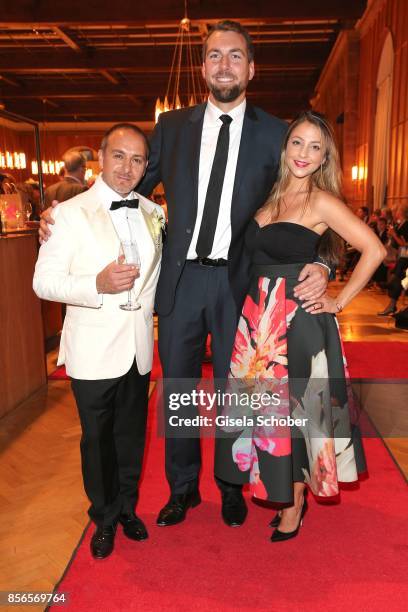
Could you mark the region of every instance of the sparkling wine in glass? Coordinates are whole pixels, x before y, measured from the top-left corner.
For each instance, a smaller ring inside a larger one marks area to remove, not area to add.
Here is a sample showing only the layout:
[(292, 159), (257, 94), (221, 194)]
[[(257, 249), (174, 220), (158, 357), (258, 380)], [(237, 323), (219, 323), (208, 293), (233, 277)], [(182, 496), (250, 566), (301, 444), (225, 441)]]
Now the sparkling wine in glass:
[(28, 202), (25, 204), (25, 208), (26, 222), (27, 224), (30, 220), (30, 219), (32, 212), (32, 206), (30, 202)]
[[(124, 255), (126, 264), (132, 264), (136, 266), (138, 272), (140, 273), (140, 269), (141, 263), (140, 256), (137, 244), (134, 240), (130, 241), (123, 241), (121, 244), (121, 253), (119, 253)], [(142, 307), (138, 301), (134, 301), (132, 297), (132, 290), (128, 290), (128, 300), (126, 304), (120, 305), (120, 308), (127, 311), (132, 311), (140, 309)]]
[(21, 217), (21, 212), (18, 208), (15, 213), (15, 216), (17, 224), (17, 229), (21, 229), (20, 221)]

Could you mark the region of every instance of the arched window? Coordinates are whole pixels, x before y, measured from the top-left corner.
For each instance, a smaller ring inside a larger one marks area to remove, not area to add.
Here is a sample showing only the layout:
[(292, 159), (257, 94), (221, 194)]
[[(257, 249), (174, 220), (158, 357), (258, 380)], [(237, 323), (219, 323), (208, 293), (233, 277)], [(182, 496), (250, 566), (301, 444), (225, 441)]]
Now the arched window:
[(392, 81), (394, 58), (394, 53), (392, 37), (391, 33), (388, 33), (382, 51), (378, 69), (376, 86), (377, 88), (377, 97), (375, 121), (374, 144), (373, 171), (374, 205), (374, 209), (383, 207), (385, 204), (388, 179), (388, 165), (390, 144), (391, 122), (392, 86)]

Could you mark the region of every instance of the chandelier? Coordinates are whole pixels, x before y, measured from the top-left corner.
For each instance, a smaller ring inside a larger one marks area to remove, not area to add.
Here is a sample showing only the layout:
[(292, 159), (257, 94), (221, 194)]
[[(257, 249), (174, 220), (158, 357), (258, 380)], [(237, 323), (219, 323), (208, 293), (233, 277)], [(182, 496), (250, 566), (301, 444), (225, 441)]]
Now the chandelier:
[(155, 109), (155, 122), (157, 123), (159, 115), (163, 112), (175, 109), (179, 109), (185, 106), (193, 106), (206, 100), (206, 93), (199, 69), (202, 63), (200, 55), (200, 50), (192, 43), (191, 36), (191, 22), (187, 15), (186, 1), (185, 4), (185, 17), (180, 21), (166, 93), (162, 103), (159, 96), (157, 99)]

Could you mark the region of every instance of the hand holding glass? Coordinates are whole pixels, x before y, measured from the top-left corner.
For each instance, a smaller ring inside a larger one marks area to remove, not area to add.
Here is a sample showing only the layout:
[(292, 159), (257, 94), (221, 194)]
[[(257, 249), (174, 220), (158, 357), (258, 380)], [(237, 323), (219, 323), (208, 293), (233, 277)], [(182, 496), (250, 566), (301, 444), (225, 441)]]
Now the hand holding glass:
[[(126, 263), (129, 264), (135, 265), (138, 272), (140, 273), (140, 269), (141, 263), (139, 252), (136, 241), (128, 242), (122, 241), (121, 246), (120, 255), (124, 255)], [(142, 307), (138, 301), (133, 301), (132, 296), (131, 290), (128, 290), (128, 300), (126, 304), (120, 305), (120, 308), (127, 311), (132, 311), (140, 309)]]

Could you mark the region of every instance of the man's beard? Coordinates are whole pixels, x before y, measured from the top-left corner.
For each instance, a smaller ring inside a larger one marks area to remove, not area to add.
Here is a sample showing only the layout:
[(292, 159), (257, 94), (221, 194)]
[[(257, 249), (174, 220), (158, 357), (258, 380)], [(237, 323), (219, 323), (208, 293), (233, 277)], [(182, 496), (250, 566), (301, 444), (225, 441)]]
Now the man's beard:
[(215, 99), (219, 102), (232, 102), (236, 100), (241, 94), (245, 88), (237, 84), (230, 87), (226, 87), (220, 88), (212, 84), (211, 83), (210, 90)]

